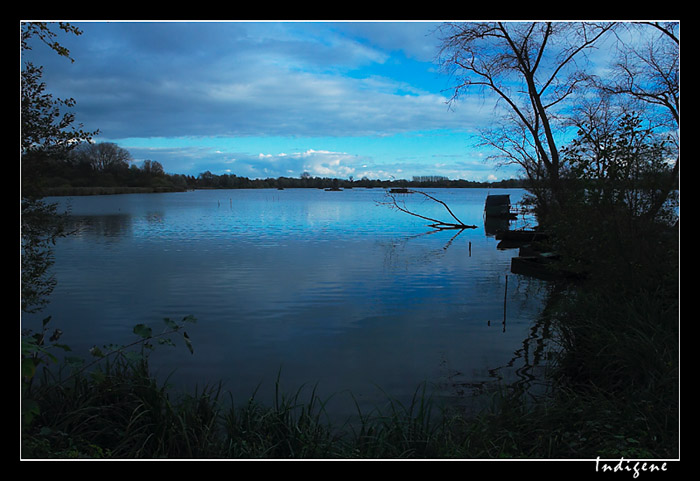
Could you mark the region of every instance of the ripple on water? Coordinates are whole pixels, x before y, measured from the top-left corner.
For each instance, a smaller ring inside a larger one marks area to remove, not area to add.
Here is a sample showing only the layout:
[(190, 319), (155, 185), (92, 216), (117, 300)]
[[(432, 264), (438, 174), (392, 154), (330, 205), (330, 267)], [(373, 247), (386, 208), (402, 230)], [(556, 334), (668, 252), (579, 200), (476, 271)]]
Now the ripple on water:
[[(446, 378), (452, 370), (483, 378), (483, 373), (508, 363), (527, 337), (530, 324), (537, 314), (541, 300), (511, 278), (508, 287), (508, 329), (502, 330), (505, 279), (513, 252), (497, 250), (495, 241), (481, 228), (459, 232), (434, 232), (417, 219), (376, 204), (381, 192), (287, 191), (197, 191), (180, 195), (122, 196), (71, 199), (78, 233), (57, 243), (55, 272), (58, 283), (49, 308), (52, 318), (81, 353), (94, 344), (122, 342), (132, 338), (131, 327), (140, 321), (158, 325), (164, 317), (179, 318), (192, 314), (198, 322), (188, 330), (196, 348), (194, 357), (183, 349), (158, 351), (154, 365), (184, 383), (223, 379), (238, 395), (249, 396), (263, 380), (272, 383), (281, 368), (285, 383), (293, 389), (301, 385), (318, 383), (328, 394), (349, 389), (360, 399), (377, 400), (377, 385), (397, 396), (412, 396), (419, 383)], [(462, 218), (480, 220), (486, 191), (449, 192), (450, 203)]]

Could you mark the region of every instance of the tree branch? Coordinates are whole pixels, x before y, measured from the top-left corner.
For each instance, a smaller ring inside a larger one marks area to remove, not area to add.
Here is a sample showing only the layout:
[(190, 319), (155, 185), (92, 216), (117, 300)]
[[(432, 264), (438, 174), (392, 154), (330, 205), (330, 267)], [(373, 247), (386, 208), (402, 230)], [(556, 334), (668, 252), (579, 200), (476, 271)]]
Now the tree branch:
[(385, 193), (392, 202), (384, 204), (400, 211), (419, 218), (432, 222), (431, 227), (441, 230), (446, 229), (460, 229), (475, 228), (478, 226), (464, 224), (452, 211), (446, 203), (424, 192), (415, 190), (407, 190), (406, 194), (420, 194), (442, 205), (448, 212), (458, 223), (451, 223), (428, 217), (414, 212), (403, 206), (399, 205), (395, 196), (389, 192)]

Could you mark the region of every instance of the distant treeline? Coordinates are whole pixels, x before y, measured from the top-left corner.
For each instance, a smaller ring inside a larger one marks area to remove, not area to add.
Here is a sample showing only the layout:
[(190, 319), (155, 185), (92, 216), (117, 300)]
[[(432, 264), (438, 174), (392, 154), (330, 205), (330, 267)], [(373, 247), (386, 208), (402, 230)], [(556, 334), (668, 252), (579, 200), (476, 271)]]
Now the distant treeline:
[(256, 179), (230, 174), (217, 175), (207, 171), (196, 176), (179, 174), (153, 173), (143, 172), (140, 168), (133, 166), (119, 175), (112, 174), (94, 174), (73, 179), (62, 177), (49, 178), (45, 190), (47, 195), (83, 195), (152, 192), (168, 192), (201, 189), (263, 189), (312, 188), (323, 189), (332, 188), (349, 189), (354, 187), (361, 188), (390, 188), (394, 187), (435, 188), (524, 188), (524, 181), (517, 179), (502, 180), (497, 182), (482, 182), (466, 180), (452, 180), (445, 178), (441, 180), (383, 180), (363, 178), (359, 180), (322, 177), (285, 177)]
[(166, 173), (159, 162), (148, 160), (142, 162), (140, 166), (133, 162), (128, 151), (113, 144), (86, 144), (73, 150), (67, 158), (57, 159), (45, 159), (36, 175), (30, 176), (33, 183), (41, 182), (40, 191), (47, 195), (80, 195), (182, 191), (198, 189), (321, 188), (335, 188), (346, 189), (355, 187), (366, 188), (416, 187), (469, 188), (485, 187), (500, 188), (524, 188), (524, 181), (516, 179), (502, 180), (498, 182), (483, 182), (464, 180), (452, 180), (443, 176), (417, 176), (409, 180), (381, 180), (364, 177), (358, 180), (352, 178), (342, 179), (323, 177), (314, 177), (305, 172), (297, 177), (285, 177), (256, 179), (230, 174), (217, 175), (207, 171), (196, 176)]
[(231, 174), (216, 175), (206, 171), (195, 178), (187, 177), (188, 186), (192, 188), (222, 188), (226, 189), (245, 188), (349, 188), (357, 187), (364, 188), (419, 187), (467, 188), (472, 187), (488, 187), (519, 188), (524, 186), (524, 181), (515, 179), (504, 180), (497, 182), (483, 182), (464, 180), (451, 180), (446, 177), (438, 176), (427, 176), (415, 177), (411, 180), (400, 179), (396, 180), (387, 180), (371, 179), (364, 177), (360, 179), (342, 179), (323, 177), (313, 177), (308, 174), (303, 174), (298, 177), (284, 177), (260, 179), (252, 179)]

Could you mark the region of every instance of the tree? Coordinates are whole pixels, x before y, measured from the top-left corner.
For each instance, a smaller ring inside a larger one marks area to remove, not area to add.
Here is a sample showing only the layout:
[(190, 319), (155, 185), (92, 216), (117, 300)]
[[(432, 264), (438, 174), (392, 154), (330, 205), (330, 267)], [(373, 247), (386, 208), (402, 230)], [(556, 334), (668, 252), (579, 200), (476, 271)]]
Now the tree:
[(213, 174), (209, 170), (199, 174), (197, 178), (197, 187), (211, 188), (218, 187), (218, 181), (219, 181), (218, 177)]
[[(46, 93), (46, 86), (41, 80), (42, 68), (27, 61), (23, 66), (21, 73), (21, 164), (22, 196), (40, 197), (44, 170), (50, 162), (65, 157), (69, 151), (84, 141), (88, 140), (98, 132), (84, 132), (81, 125), (74, 126), (75, 115), (69, 112), (62, 112), (63, 109), (73, 107), (76, 102), (72, 99), (54, 99), (52, 95)], [(70, 58), (68, 50), (52, 40), (55, 35), (46, 23), (27, 23), (22, 25), (21, 45), (22, 51), (31, 50), (29, 39), (36, 36), (60, 55)], [(80, 30), (62, 22), (59, 27), (67, 32), (80, 35)]]
[(83, 143), (72, 152), (72, 157), (75, 163), (90, 165), (93, 170), (97, 172), (103, 172), (116, 171), (128, 168), (128, 163), (132, 161), (132, 157), (128, 150), (120, 147), (116, 144), (107, 142), (99, 143)]
[[(21, 37), (21, 51), (31, 50), (30, 41), (34, 37), (48, 46), (58, 54), (67, 58), (74, 61), (70, 56), (69, 50), (53, 39), (58, 35), (53, 31), (46, 22), (28, 22), (22, 24)], [(78, 28), (65, 22), (58, 22), (59, 29), (77, 36), (81, 35), (82, 31)]]
[(598, 79), (598, 86), (607, 94), (624, 96), (636, 101), (639, 107), (649, 107), (649, 117), (656, 125), (671, 133), (667, 138), (676, 144), (676, 154), (672, 164), (672, 175), (666, 177), (667, 181), (661, 188), (662, 192), (648, 212), (648, 216), (653, 217), (659, 213), (671, 192), (676, 189), (679, 172), (679, 157), (678, 140), (680, 117), (680, 99), (679, 95), (680, 79), (679, 65), (680, 45), (677, 22), (643, 22), (630, 25), (626, 32), (632, 33), (634, 39), (643, 41), (632, 42), (619, 35), (619, 57), (612, 76), (604, 79)]
[(589, 49), (607, 32), (612, 29), (613, 24), (533, 22), (480, 22), (476, 23), (447, 23), (442, 28), (441, 64), (448, 72), (455, 76), (457, 82), (450, 102), (457, 100), (464, 92), (476, 89), (496, 94), (498, 105), (505, 105), (502, 118), (506, 120), (495, 132), (483, 132), (486, 143), (496, 148), (507, 162), (516, 162), (524, 167), (527, 175), (534, 180), (545, 180), (556, 201), (558, 197), (561, 163), (557, 138), (557, 122), (568, 99), (585, 79), (579, 64)]
[(630, 25), (628, 30), (633, 34), (633, 38), (640, 41), (632, 42), (619, 35), (619, 58), (612, 75), (600, 81), (600, 87), (609, 93), (627, 95), (643, 103), (661, 108), (666, 118), (662, 121), (665, 125), (677, 128), (680, 122), (679, 73), (680, 42), (678, 32), (679, 24), (675, 22), (659, 23), (644, 22)]
[(161, 176), (165, 174), (163, 167), (161, 163), (157, 161), (146, 160), (143, 162), (142, 171), (145, 173), (156, 176)]
[(667, 204), (666, 193), (663, 188), (672, 178), (672, 169), (667, 162), (669, 147), (649, 128), (643, 127), (639, 114), (623, 112), (617, 117), (603, 108), (603, 112), (592, 112), (588, 122), (581, 124), (578, 137), (568, 146), (561, 151), (568, 164), (567, 177), (571, 183), (570, 190), (575, 192), (579, 201), (605, 212), (617, 210), (623, 213), (622, 217), (635, 222), (640, 219), (651, 218), (650, 211), (656, 211), (660, 196), (662, 204)]
[[(73, 125), (75, 115), (61, 112), (62, 108), (74, 106), (74, 99), (57, 100), (45, 92), (45, 84), (41, 81), (42, 69), (26, 61), (21, 72), (21, 265), (21, 307), (24, 312), (36, 312), (42, 308), (56, 283), (48, 271), (53, 262), (51, 246), (64, 231), (60, 217), (56, 215), (55, 206), (49, 205), (42, 200), (42, 179), (46, 168), (52, 161), (65, 158), (68, 152), (81, 142), (89, 139), (94, 133), (85, 132)], [(60, 55), (70, 58), (68, 50), (52, 39), (56, 36), (47, 23), (24, 23), (21, 29), (21, 52), (31, 50), (30, 40), (36, 37)], [(62, 22), (58, 27), (67, 32), (79, 35), (79, 30)]]

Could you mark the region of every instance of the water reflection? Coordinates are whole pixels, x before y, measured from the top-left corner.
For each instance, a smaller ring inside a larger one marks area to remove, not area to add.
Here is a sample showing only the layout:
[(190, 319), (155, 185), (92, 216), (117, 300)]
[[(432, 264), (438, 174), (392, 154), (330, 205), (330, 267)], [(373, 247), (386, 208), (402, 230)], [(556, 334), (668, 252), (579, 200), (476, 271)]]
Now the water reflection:
[(67, 217), (66, 224), (66, 229), (71, 237), (80, 238), (88, 238), (95, 240), (106, 238), (122, 239), (130, 237), (133, 230), (132, 217), (127, 214), (112, 214), (114, 215), (92, 216), (73, 216)]
[[(131, 328), (139, 322), (156, 325), (164, 319), (194, 315), (199, 321), (190, 333), (196, 354), (192, 357), (186, 349), (159, 349), (152, 358), (154, 371), (185, 387), (222, 380), (237, 399), (247, 399), (256, 389), (262, 401), (268, 401), (281, 368), (283, 385), (294, 391), (301, 385), (317, 385), (321, 397), (352, 391), (354, 399), (335, 396), (331, 407), (341, 413), (355, 413), (355, 400), (368, 407), (390, 396), (408, 401), (423, 381), (455, 386), (478, 385), (494, 379), (516, 380), (533, 372), (527, 366), (537, 349), (530, 348), (544, 331), (533, 323), (541, 307), (541, 292), (509, 272), (512, 252), (499, 250), (483, 221), (484, 189), (442, 190), (437, 192), (465, 222), (480, 226), (475, 229), (436, 232), (423, 222), (375, 204), (382, 191), (359, 189), (341, 192), (289, 189), (281, 191), (200, 191), (185, 193), (76, 198), (71, 200), (71, 224), (77, 235), (60, 240), (56, 248), (56, 276), (58, 281), (48, 311), (75, 353), (85, 352), (94, 344), (125, 343), (132, 339)], [(507, 306), (507, 330), (503, 330), (504, 302)], [(415, 205), (429, 211), (430, 204)]]
[[(509, 360), (497, 366), (465, 372), (448, 365), (446, 359), (441, 362), (443, 372), (436, 386), (445, 404), (462, 410), (477, 411), (488, 406), (492, 395), (504, 389), (522, 394), (530, 398), (535, 399), (547, 393), (549, 386), (546, 375), (556, 346), (552, 336), (551, 319), (545, 309), (535, 317), (526, 335), (519, 346), (512, 352)], [(532, 278), (514, 276), (517, 281), (516, 288), (524, 292), (524, 300), (531, 296), (539, 299), (548, 298), (549, 288), (547, 284)]]
[(484, 221), (484, 228), (486, 235), (492, 236), (496, 235), (497, 232), (510, 229), (511, 219), (502, 217), (485, 216)]

